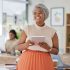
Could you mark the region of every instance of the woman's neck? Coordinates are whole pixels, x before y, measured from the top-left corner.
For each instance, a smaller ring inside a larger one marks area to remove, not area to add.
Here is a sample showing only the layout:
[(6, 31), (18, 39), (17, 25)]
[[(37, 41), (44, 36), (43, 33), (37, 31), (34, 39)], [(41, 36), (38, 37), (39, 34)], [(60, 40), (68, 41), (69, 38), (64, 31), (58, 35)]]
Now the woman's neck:
[(37, 25), (41, 27), (45, 26), (45, 23), (36, 23)]

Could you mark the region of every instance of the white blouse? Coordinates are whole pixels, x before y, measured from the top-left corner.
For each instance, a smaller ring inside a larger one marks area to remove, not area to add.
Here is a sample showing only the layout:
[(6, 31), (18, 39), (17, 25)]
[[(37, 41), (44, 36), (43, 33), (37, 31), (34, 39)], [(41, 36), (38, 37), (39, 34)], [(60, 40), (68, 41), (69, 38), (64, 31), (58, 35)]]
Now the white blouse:
[[(6, 52), (10, 52), (10, 53), (13, 52), (13, 50), (15, 50), (15, 48), (17, 47), (18, 40), (17, 39), (14, 39), (14, 40), (7, 40), (5, 44)], [(16, 52), (14, 51), (14, 52)]]
[[(53, 46), (52, 39), (56, 31), (54, 29), (47, 26), (46, 25), (42, 27), (36, 25), (36, 24), (34, 25), (27, 25), (26, 28), (25, 26), (23, 30), (24, 30), (27, 36), (27, 39), (26, 40), (30, 39), (32, 35), (33, 36), (45, 36), (46, 40), (45, 38), (45, 42), (51, 47)], [(29, 46), (28, 49), (32, 50), (36, 50), (40, 51), (47, 52), (47, 50), (43, 48), (38, 45), (31, 45), (33, 46)]]

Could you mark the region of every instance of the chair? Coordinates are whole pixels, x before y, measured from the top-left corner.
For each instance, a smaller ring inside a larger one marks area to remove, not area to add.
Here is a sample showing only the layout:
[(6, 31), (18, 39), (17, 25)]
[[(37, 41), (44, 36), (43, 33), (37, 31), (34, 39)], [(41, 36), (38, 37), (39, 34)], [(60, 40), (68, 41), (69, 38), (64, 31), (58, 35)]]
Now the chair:
[(55, 60), (53, 59), (58, 60), (57, 66), (56, 69), (59, 70), (67, 70), (65, 69), (70, 70), (70, 65), (64, 63), (63, 60), (62, 60), (60, 55), (59, 54), (57, 55), (51, 55), (52, 59)]

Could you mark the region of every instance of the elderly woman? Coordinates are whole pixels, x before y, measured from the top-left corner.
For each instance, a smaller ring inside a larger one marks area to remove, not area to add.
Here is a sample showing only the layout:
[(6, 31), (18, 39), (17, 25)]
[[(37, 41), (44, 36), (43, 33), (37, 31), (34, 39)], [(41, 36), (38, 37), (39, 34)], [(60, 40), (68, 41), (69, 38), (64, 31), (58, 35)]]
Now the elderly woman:
[[(22, 33), (19, 43), (19, 45), (18, 49), (23, 51), (24, 50), (25, 50), (24, 53), (22, 53), (20, 57), (18, 58), (20, 58), (17, 64), (17, 70), (54, 70), (53, 62), (51, 58), (51, 55), (49, 54), (53, 54), (57, 55), (59, 50), (58, 45), (58, 37), (56, 31), (54, 29), (47, 26), (46, 27), (45, 21), (48, 17), (49, 13), (48, 9), (42, 4), (37, 4), (39, 5), (36, 5), (33, 12), (34, 16), (34, 19), (36, 23), (35, 24), (26, 26)], [(30, 39), (32, 36), (36, 36), (40, 37), (38, 36), (43, 36), (45, 37), (45, 41), (36, 43), (37, 42), (35, 42)]]

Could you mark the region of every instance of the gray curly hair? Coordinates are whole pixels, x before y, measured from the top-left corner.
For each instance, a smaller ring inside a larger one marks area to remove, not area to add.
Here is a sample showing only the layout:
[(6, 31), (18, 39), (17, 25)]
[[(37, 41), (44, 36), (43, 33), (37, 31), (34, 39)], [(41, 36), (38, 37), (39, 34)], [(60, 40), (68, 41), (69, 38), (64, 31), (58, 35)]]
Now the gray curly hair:
[(49, 15), (49, 11), (47, 7), (43, 4), (37, 4), (34, 9), (34, 12), (36, 8), (41, 8), (42, 9), (44, 14), (45, 14), (45, 19), (47, 19)]

